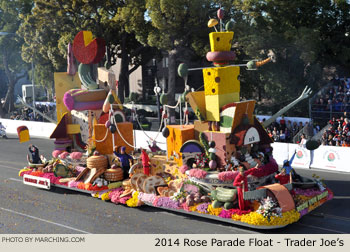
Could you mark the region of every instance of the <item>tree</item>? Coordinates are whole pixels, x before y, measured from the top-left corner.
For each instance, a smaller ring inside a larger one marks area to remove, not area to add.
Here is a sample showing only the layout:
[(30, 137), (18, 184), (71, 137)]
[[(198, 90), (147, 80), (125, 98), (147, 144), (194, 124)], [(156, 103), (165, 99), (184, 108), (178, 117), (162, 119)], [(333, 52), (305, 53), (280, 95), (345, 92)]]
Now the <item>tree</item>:
[[(344, 36), (349, 29), (349, 4), (345, 1), (324, 1), (320, 0), (312, 1), (293, 1), (273, 0), (259, 1), (251, 0), (245, 1), (241, 0), (227, 1), (218, 1), (229, 6), (228, 2), (233, 2), (230, 11), (235, 13), (237, 18), (235, 33), (238, 45), (242, 46), (246, 59), (263, 58), (270, 48), (277, 54), (277, 63), (266, 65), (257, 72), (243, 75), (242, 87), (252, 87), (245, 91), (258, 90), (267, 98), (281, 106), (292, 98), (295, 93), (301, 91), (305, 85), (310, 85), (315, 91), (323, 85), (324, 77), (324, 68), (328, 66), (349, 66), (350, 62), (349, 46), (350, 40)], [(250, 83), (254, 85), (244, 85)]]
[(4, 70), (7, 80), (7, 91), (4, 103), (0, 105), (0, 115), (2, 116), (14, 110), (14, 89), (16, 84), (19, 80), (27, 75), (26, 71), (27, 67), (22, 60), (20, 54), (23, 41), (19, 36), (15, 35), (21, 22), (18, 16), (27, 13), (31, 10), (32, 5), (32, 1), (26, 0), (20, 0), (12, 1), (0, 0), (0, 31), (5, 32), (4, 34), (8, 33), (8, 35), (0, 36), (0, 55), (2, 59), (0, 65)]
[[(203, 37), (208, 41), (208, 29), (207, 25), (209, 12), (211, 5), (211, 1), (195, 0), (137, 0), (133, 1), (129, 0), (128, 2), (133, 2), (129, 9), (124, 9), (124, 16), (132, 16), (130, 22), (126, 22), (126, 29), (135, 32), (137, 38), (140, 42), (167, 52), (168, 56), (168, 97), (169, 105), (175, 105), (175, 85), (176, 71), (179, 60), (184, 61), (188, 61), (190, 57), (194, 56), (198, 53), (204, 54), (203, 45)], [(174, 117), (174, 110), (170, 110), (170, 116)], [(147, 32), (145, 32), (144, 27), (147, 27)]]
[[(135, 39), (133, 34), (127, 33), (116, 17), (118, 12), (122, 9), (126, 7), (125, 1), (99, 0), (90, 1), (78, 0), (35, 0), (35, 6), (31, 15), (23, 16), (24, 22), (21, 28), (21, 33), (24, 38), (26, 43), (23, 48), (23, 55), (25, 60), (30, 61), (34, 58), (37, 63), (42, 62), (55, 70), (65, 71), (66, 63), (67, 44), (73, 41), (75, 35), (82, 30), (90, 30), (96, 37), (100, 37), (105, 39), (108, 50), (109, 59), (107, 59), (110, 63), (114, 64), (117, 56), (121, 61), (121, 71), (119, 77), (119, 84), (118, 93), (122, 103), (125, 95), (125, 87), (128, 87), (128, 76), (143, 62), (140, 55), (144, 52), (143, 48), (139, 42)], [(131, 63), (135, 66), (129, 70), (129, 63)]]

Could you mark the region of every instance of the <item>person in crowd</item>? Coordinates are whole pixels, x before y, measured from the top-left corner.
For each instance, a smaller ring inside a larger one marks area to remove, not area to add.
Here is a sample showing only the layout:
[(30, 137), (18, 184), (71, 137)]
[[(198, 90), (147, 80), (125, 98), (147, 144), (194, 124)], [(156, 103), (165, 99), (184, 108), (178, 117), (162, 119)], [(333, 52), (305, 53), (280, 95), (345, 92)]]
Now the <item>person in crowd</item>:
[(298, 126), (296, 121), (293, 122), (292, 134), (293, 138), (298, 132)]
[(284, 130), (286, 127), (286, 122), (284, 118), (284, 116), (282, 116), (280, 121), (279, 124), (279, 129), (284, 131)]
[(283, 129), (281, 129), (279, 135), (279, 141), (282, 142), (286, 142), (286, 138), (285, 133)]
[(298, 132), (302, 130), (304, 126), (302, 121), (300, 121), (298, 127)]
[(287, 124), (286, 126), (291, 133), (292, 131), (292, 129), (293, 127), (290, 119), (289, 121), (288, 119)]
[(275, 142), (279, 142), (280, 141), (280, 137), (276, 127), (275, 126), (272, 132), (272, 137)]
[(306, 138), (305, 134), (303, 134), (302, 133), (301, 138), (299, 145), (300, 146), (305, 148), (306, 146), (307, 139)]
[(285, 142), (290, 143), (292, 139), (291, 138), (291, 132), (290, 131), (286, 126), (285, 130), (284, 135), (285, 133)]

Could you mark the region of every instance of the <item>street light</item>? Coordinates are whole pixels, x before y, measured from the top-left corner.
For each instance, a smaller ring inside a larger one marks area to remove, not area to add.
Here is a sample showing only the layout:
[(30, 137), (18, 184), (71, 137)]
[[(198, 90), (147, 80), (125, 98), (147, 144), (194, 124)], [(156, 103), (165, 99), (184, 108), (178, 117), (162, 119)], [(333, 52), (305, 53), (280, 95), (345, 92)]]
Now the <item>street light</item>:
[[(35, 108), (35, 97), (34, 82), (34, 68), (33, 59), (32, 62), (32, 88), (33, 104), (33, 108)], [(8, 32), (4, 32), (0, 31), (0, 36), (14, 35), (17, 33)], [(33, 110), (33, 113), (35, 119), (35, 110)]]

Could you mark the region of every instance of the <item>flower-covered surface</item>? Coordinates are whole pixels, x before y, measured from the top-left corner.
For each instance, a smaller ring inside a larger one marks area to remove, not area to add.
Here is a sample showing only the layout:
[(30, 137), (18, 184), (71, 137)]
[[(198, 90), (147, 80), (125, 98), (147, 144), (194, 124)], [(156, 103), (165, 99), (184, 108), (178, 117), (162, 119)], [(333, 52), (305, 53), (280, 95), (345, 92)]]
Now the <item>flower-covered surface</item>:
[[(210, 195), (203, 195), (200, 186), (191, 181), (186, 180), (180, 191), (170, 197), (167, 197), (133, 190), (133, 192), (125, 195), (126, 190), (122, 185), (122, 181), (110, 183), (106, 186), (99, 186), (74, 180), (63, 183), (60, 182), (61, 177), (55, 177), (54, 173), (47, 173), (27, 167), (23, 169), (19, 172), (19, 176), (26, 174), (34, 176), (48, 178), (52, 185), (66, 186), (67, 189), (76, 188), (86, 191), (90, 191), (92, 196), (100, 199), (104, 201), (110, 201), (116, 204), (122, 204), (131, 207), (137, 207), (145, 204), (150, 206), (176, 210), (182, 210), (188, 213), (195, 213), (204, 215), (210, 215), (228, 220), (232, 220), (235, 223), (243, 223), (252, 226), (270, 226), (281, 227), (296, 222), (303, 216), (310, 212), (333, 197), (332, 191), (327, 188), (318, 187), (306, 189), (294, 188), (291, 192), (296, 208), (283, 213), (276, 200), (268, 197), (260, 201), (255, 201), (251, 204), (251, 208), (246, 210), (240, 210), (237, 205), (231, 209), (225, 209), (224, 206), (220, 207), (214, 207), (210, 199)], [(225, 180), (232, 179), (234, 172), (221, 172), (220, 179)], [(196, 176), (199, 173), (197, 169), (193, 169)]]

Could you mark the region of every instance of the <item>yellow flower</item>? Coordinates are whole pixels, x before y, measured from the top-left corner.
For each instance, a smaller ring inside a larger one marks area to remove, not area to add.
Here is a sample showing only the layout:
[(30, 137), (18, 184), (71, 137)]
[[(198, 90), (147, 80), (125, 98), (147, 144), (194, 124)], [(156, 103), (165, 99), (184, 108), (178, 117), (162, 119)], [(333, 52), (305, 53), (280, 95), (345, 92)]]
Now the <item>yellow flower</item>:
[(270, 219), (270, 221), (262, 215), (256, 212), (250, 212), (249, 214), (243, 215), (242, 214), (241, 221), (252, 225), (277, 226), (280, 226), (290, 224), (299, 220), (300, 216), (299, 212), (297, 212), (294, 208), (293, 210), (283, 213), (282, 212), (282, 217), (272, 216)]
[(109, 193), (110, 195), (110, 191), (108, 192), (107, 192), (101, 195), (101, 200), (105, 201), (110, 200)]
[(218, 216), (222, 210), (222, 208), (213, 208), (213, 206), (211, 205), (209, 205), (207, 210), (210, 215), (213, 215)]
[(200, 204), (196, 203), (198, 204), (194, 204), (193, 206), (189, 207), (190, 211), (194, 212), (197, 211), (197, 206)]
[(127, 206), (131, 207), (135, 207), (139, 206), (138, 195), (139, 192), (137, 191), (135, 191), (130, 199), (126, 201)]
[(32, 170), (29, 168), (24, 168), (20, 170), (18, 174), (20, 177), (21, 175), (21, 173), (24, 172)]

